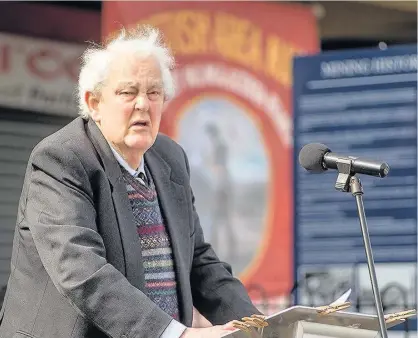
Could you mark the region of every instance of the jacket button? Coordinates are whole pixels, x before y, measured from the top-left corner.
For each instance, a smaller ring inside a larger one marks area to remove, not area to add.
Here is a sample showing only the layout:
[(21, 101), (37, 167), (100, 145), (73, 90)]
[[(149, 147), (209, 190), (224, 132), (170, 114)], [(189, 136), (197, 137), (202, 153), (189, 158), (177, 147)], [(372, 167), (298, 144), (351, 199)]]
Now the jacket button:
[(122, 336), (121, 334), (121, 338), (127, 338), (127, 336), (123, 334)]

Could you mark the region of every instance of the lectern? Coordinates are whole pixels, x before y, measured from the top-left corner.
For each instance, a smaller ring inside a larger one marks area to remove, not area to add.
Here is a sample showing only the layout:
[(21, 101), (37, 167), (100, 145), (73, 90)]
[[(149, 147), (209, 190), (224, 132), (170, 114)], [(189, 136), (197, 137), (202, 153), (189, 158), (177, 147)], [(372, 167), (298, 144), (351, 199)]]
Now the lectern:
[[(318, 308), (301, 306), (293, 306), (266, 318), (268, 325), (261, 329), (252, 328), (249, 333), (241, 330), (235, 331), (222, 336), (226, 338), (379, 338), (379, 324), (377, 315), (371, 315), (358, 313), (338, 311), (325, 314), (318, 311)], [(407, 317), (415, 314), (414, 310), (386, 316), (386, 327), (389, 328), (404, 322)]]

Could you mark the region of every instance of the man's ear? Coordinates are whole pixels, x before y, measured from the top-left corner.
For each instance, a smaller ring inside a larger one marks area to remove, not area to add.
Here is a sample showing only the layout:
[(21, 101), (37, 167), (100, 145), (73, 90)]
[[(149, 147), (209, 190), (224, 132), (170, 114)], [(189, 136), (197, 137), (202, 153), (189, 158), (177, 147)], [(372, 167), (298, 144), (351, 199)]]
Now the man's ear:
[(100, 122), (100, 114), (98, 110), (99, 100), (96, 95), (89, 91), (85, 93), (85, 103), (86, 101), (88, 108), (89, 106), (90, 113), (90, 117), (96, 122)]

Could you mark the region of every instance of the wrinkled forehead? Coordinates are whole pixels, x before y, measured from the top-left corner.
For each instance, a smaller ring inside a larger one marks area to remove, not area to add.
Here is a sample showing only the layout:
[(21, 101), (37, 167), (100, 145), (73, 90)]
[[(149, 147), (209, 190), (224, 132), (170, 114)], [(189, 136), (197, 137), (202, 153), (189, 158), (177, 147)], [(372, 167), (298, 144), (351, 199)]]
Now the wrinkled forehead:
[(157, 60), (154, 56), (134, 55), (121, 55), (120, 57), (116, 57), (111, 63), (108, 75), (108, 83), (119, 86), (130, 86), (145, 85), (162, 86), (162, 76), (160, 66)]

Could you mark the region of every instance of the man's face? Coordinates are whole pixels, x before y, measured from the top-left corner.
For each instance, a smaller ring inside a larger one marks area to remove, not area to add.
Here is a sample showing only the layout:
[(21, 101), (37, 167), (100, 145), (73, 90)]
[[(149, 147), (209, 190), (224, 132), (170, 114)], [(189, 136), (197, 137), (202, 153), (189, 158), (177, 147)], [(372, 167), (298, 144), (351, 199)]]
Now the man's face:
[(107, 141), (123, 154), (128, 155), (134, 153), (142, 154), (152, 146), (158, 134), (164, 102), (163, 86), (160, 66), (154, 57), (126, 56), (115, 60), (111, 65), (107, 79), (101, 89), (101, 94), (98, 102), (91, 116), (98, 125)]

